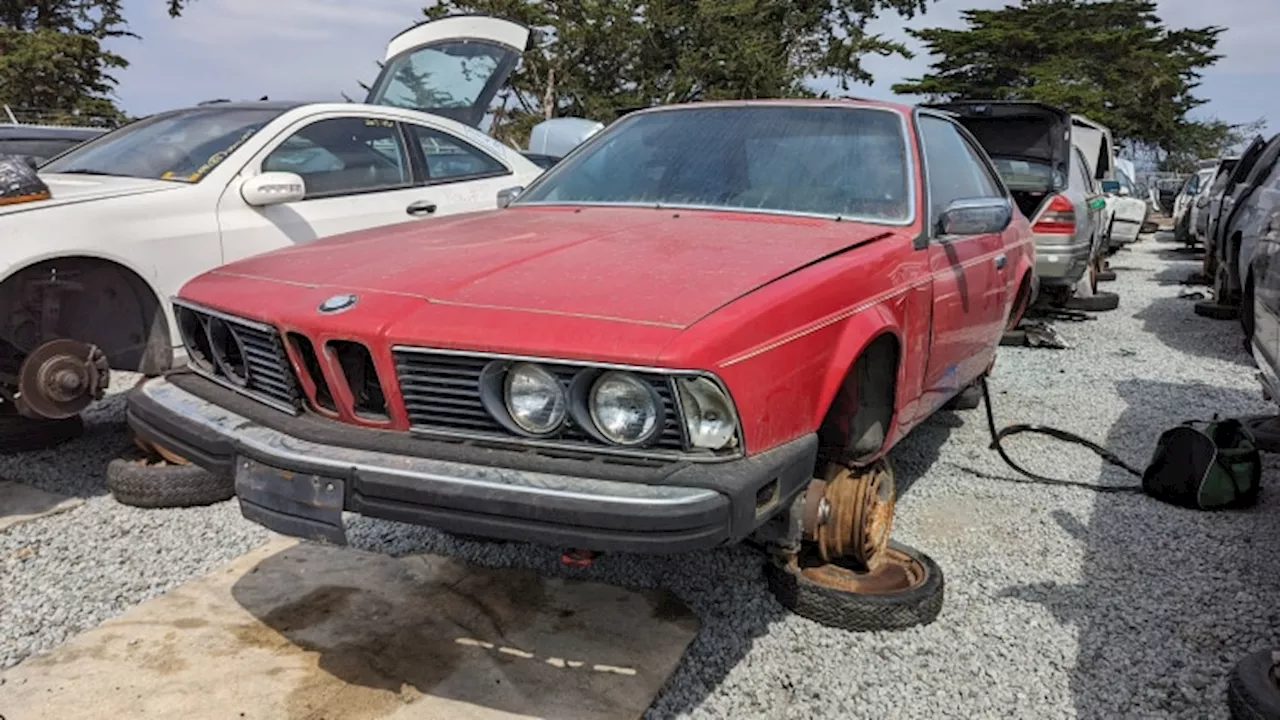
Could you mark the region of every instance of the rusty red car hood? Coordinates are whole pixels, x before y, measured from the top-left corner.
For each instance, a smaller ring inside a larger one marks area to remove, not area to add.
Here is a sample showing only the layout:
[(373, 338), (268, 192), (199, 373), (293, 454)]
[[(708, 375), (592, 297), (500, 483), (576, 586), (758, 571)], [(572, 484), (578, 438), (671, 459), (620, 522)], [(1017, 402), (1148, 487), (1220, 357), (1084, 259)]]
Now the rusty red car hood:
[(681, 328), (756, 288), (822, 258), (887, 234), (886, 227), (845, 221), (755, 214), (662, 209), (531, 207), (493, 211), (374, 229), (284, 249), (215, 269), (223, 288), (232, 277), (245, 277), (302, 287), (418, 298), (445, 305), (570, 316)]

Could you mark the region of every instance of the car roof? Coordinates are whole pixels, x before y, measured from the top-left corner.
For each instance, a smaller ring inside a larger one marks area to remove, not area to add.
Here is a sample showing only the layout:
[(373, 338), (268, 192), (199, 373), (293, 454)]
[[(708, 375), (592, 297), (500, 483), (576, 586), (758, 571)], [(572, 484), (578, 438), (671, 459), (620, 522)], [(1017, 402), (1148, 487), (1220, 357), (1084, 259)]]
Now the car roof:
[(913, 106), (892, 102), (852, 97), (845, 98), (805, 98), (699, 101), (655, 106), (642, 109), (629, 110), (626, 115), (669, 111), (684, 109), (725, 107), (782, 106), (807, 107), (864, 107), (885, 109), (904, 114), (911, 113)]
[(19, 124), (0, 125), (0, 139), (57, 140), (61, 139), (76, 140), (86, 140), (108, 132), (108, 128)]

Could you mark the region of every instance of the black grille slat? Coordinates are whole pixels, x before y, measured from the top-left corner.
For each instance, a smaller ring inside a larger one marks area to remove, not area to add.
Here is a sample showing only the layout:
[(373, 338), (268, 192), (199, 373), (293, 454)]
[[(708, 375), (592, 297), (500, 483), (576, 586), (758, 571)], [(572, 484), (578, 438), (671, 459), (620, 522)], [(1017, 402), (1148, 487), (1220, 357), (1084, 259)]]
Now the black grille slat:
[[(241, 388), (250, 395), (269, 402), (297, 410), (300, 406), (300, 394), (296, 380), (277, 332), (249, 325), (247, 321), (228, 316), (216, 315), (224, 322), (231, 332), (240, 342), (243, 352), (245, 383), (240, 385), (229, 379), (219, 367), (204, 368), (204, 372), (211, 372), (216, 377)], [(206, 320), (216, 316), (204, 310), (177, 306), (183, 312), (189, 312)]]
[[(497, 438), (512, 438), (511, 434), (489, 416), (480, 399), (480, 375), (491, 359), (404, 351), (395, 351), (393, 355), (402, 396), (412, 427), (429, 430), (460, 430), (491, 435)], [(662, 376), (641, 374), (642, 378), (653, 385), (661, 398), (666, 412), (666, 422), (654, 447), (661, 450), (683, 451), (683, 438), (668, 379)], [(569, 447), (588, 448), (602, 446), (582, 429), (569, 422), (555, 439)], [(576, 366), (543, 364), (544, 368), (555, 375), (566, 388), (580, 368)]]

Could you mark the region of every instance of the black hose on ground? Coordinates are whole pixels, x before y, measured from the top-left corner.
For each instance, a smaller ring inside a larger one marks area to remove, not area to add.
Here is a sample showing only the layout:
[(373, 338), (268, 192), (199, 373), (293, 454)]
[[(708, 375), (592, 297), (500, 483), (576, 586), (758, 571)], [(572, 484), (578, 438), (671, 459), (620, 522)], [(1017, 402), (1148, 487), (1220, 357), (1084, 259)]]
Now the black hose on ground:
[(982, 376), (979, 381), (984, 402), (988, 426), (992, 439), (991, 448), (995, 449), (1009, 467), (1028, 478), (1044, 484), (1075, 487), (1106, 493), (1142, 493), (1143, 489), (1139, 485), (1117, 486), (1097, 485), (1042, 476), (1025, 469), (1010, 458), (1000, 442), (1005, 438), (1015, 434), (1030, 433), (1045, 435), (1066, 442), (1083, 446), (1092, 451), (1108, 463), (1124, 469), (1135, 477), (1142, 478), (1143, 472), (1134, 468), (1107, 449), (1087, 439), (1059, 429), (1037, 425), (1023, 424), (1012, 425), (997, 431), (995, 420), (986, 377)]

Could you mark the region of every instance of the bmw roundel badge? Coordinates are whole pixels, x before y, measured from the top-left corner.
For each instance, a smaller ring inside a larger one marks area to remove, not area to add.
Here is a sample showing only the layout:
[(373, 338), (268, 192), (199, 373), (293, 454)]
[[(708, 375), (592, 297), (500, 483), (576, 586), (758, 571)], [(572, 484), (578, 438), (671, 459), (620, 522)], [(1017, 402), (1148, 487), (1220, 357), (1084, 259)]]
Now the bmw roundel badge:
[(353, 294), (334, 295), (322, 302), (318, 307), (318, 311), (323, 314), (331, 314), (340, 312), (349, 309), (355, 305), (357, 301), (357, 295)]

